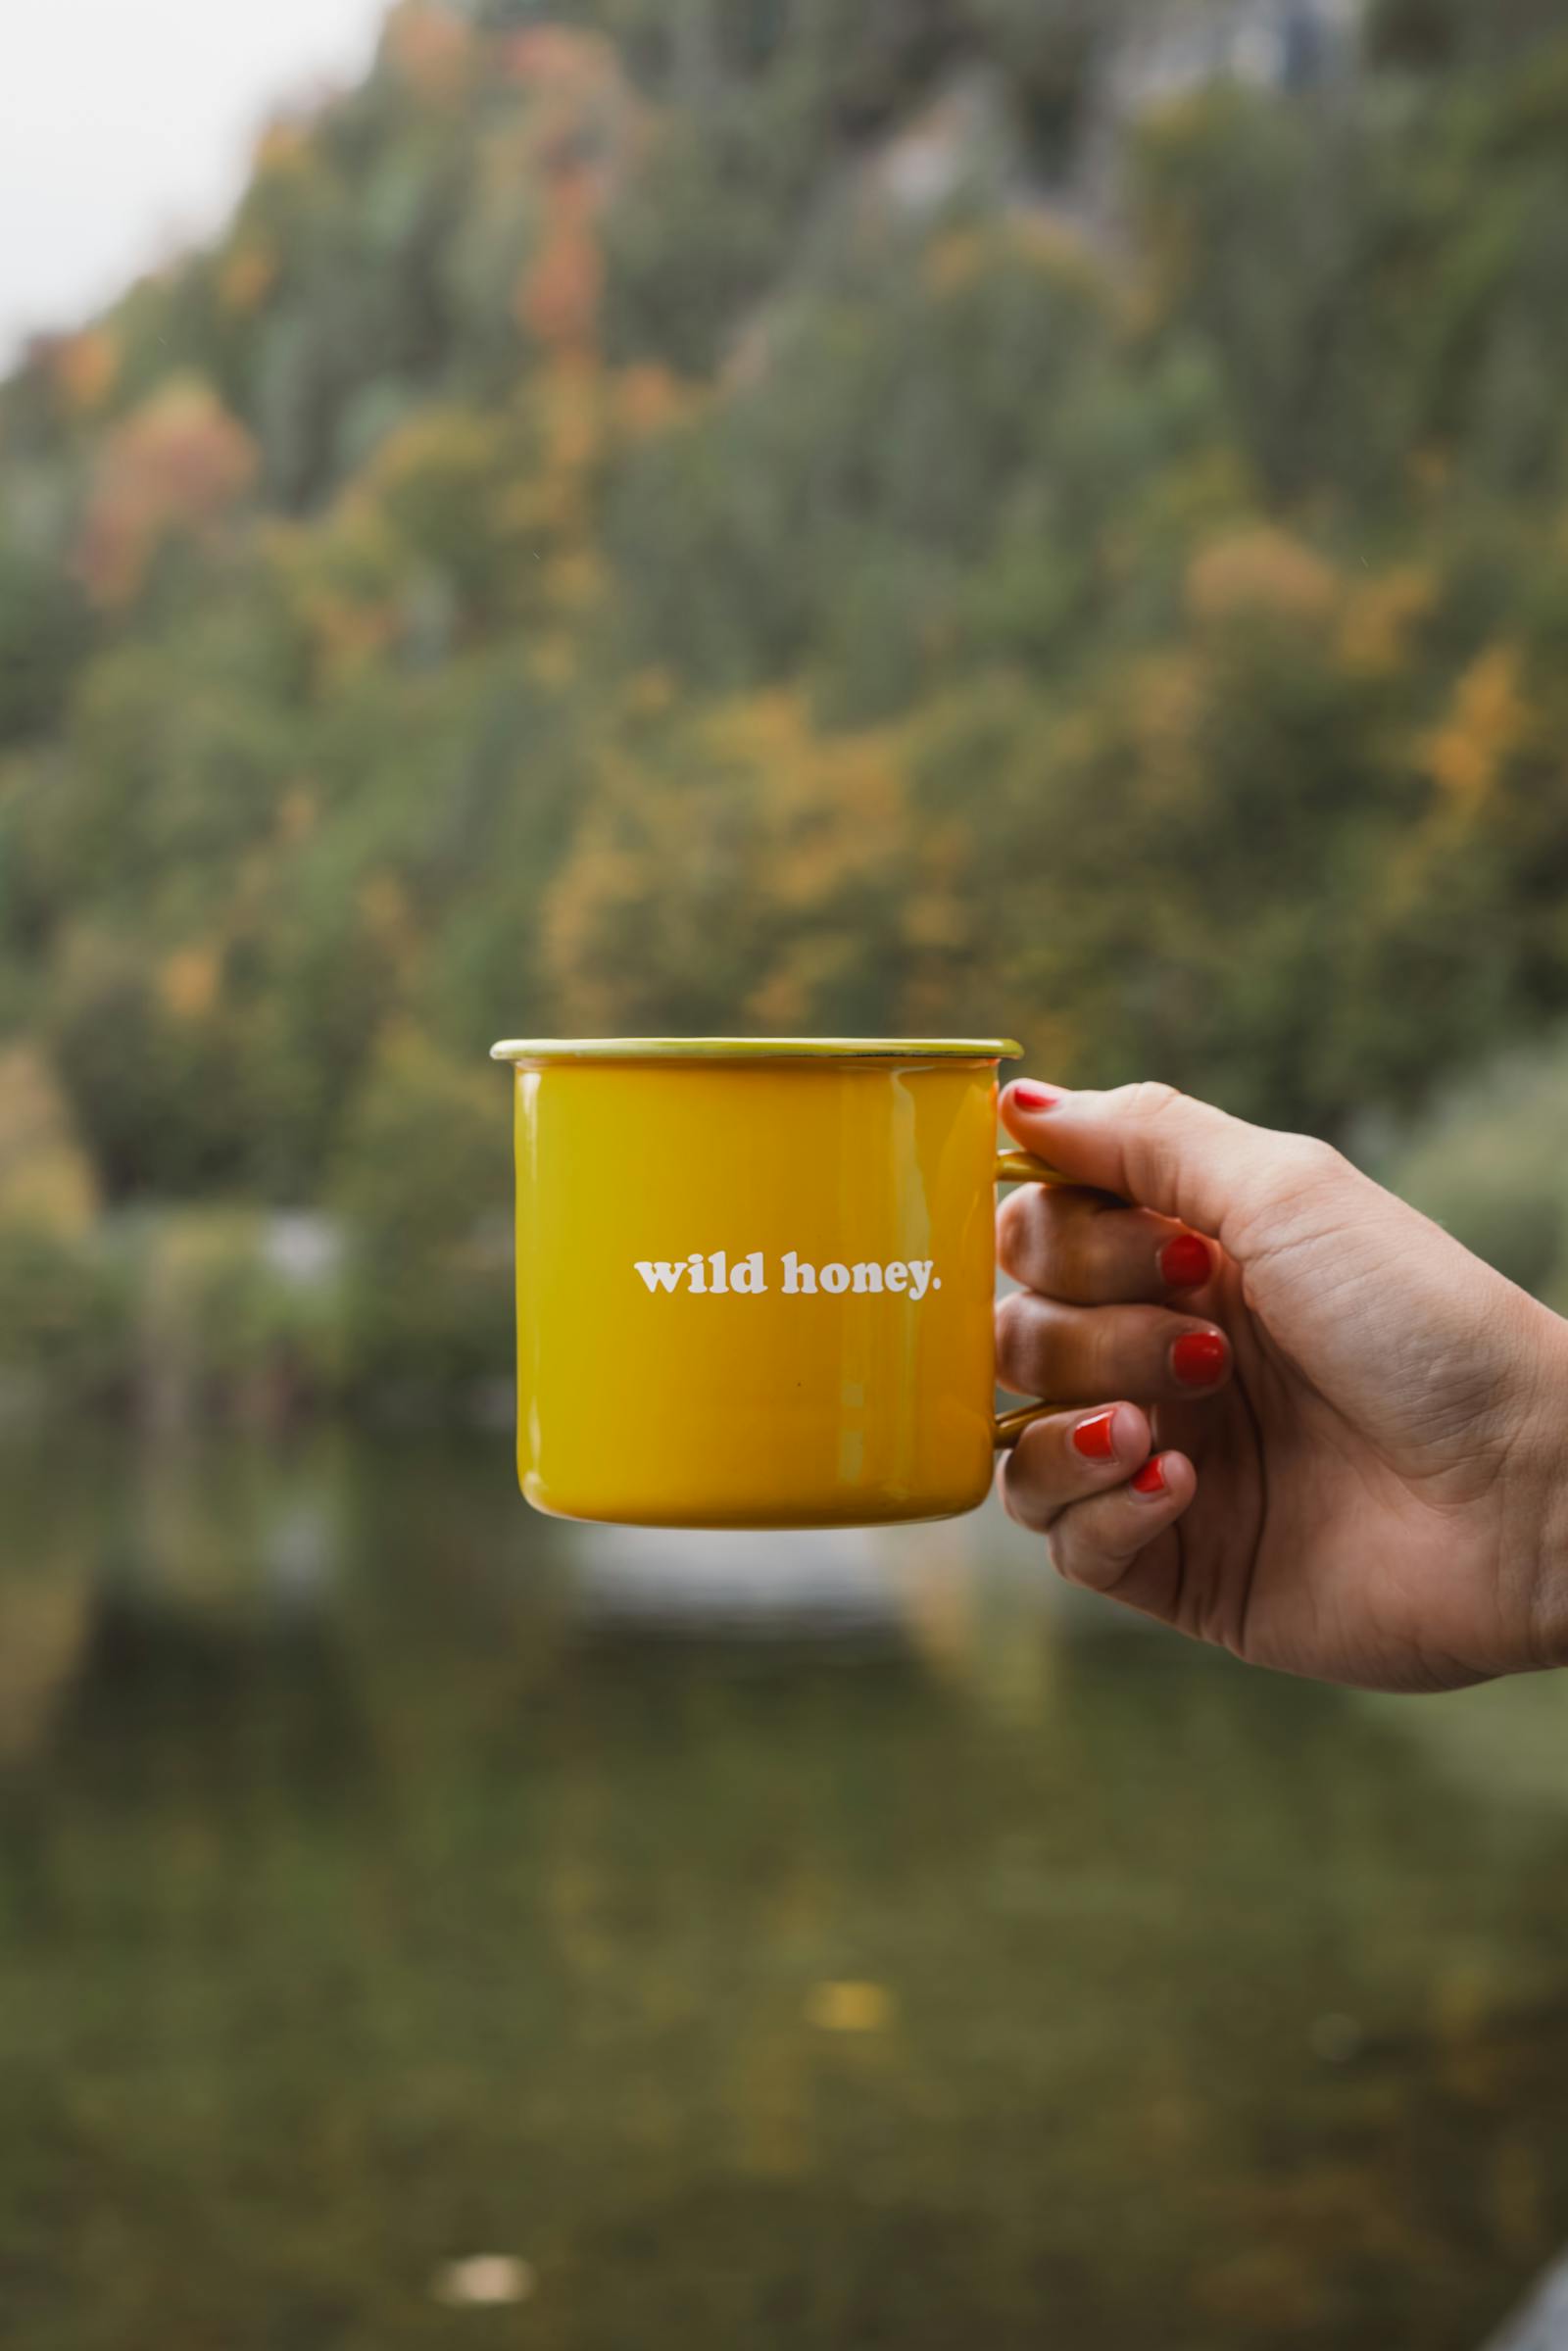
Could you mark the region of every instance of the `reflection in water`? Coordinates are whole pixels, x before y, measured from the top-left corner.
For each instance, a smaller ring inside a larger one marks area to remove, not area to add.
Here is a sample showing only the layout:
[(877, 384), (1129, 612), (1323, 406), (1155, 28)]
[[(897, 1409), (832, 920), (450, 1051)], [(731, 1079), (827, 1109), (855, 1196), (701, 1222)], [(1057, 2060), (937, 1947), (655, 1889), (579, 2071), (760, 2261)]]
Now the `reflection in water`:
[(1096, 2351), (1471, 2345), (1567, 2226), (1567, 1718), (1555, 1684), (1399, 1706), (1258, 1677), (1058, 1597), (1026, 1545), (992, 1517), (868, 1539), (613, 1538), (530, 1518), (512, 1495), (503, 1447), (319, 1441), (289, 1450), (21, 1452), (0, 1462), (0, 2258), (9, 2340), (51, 2351), (264, 2351), (525, 2339), (568, 2351), (633, 2344), (1096, 2346)]
[(683, 1628), (776, 1637), (786, 1633), (835, 1639), (851, 1633), (891, 1635), (899, 1623), (898, 1596), (887, 1569), (888, 1551), (871, 1531), (795, 1535), (682, 1533), (677, 1531), (577, 1528), (570, 1548), (574, 1603), (590, 1618), (670, 1632)]

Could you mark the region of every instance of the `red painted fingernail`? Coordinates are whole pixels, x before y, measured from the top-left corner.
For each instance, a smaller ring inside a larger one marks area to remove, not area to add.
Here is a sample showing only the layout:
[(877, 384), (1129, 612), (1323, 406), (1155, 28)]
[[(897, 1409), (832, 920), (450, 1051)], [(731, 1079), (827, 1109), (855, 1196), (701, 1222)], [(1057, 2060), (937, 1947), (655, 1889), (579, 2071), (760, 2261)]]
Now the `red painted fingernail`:
[(1223, 1376), (1228, 1360), (1227, 1343), (1219, 1332), (1200, 1331), (1185, 1334), (1174, 1343), (1171, 1349), (1171, 1365), (1174, 1376), (1182, 1384), (1195, 1387), (1211, 1386)]
[(1051, 1110), (1057, 1105), (1062, 1098), (1059, 1092), (1029, 1080), (1017, 1080), (1009, 1088), (1010, 1097), (1018, 1106), (1026, 1111), (1042, 1112)]
[(1115, 1407), (1102, 1411), (1080, 1422), (1072, 1433), (1072, 1445), (1086, 1459), (1102, 1461), (1113, 1458)]
[(1207, 1243), (1196, 1234), (1182, 1234), (1172, 1239), (1160, 1252), (1159, 1267), (1162, 1278), (1168, 1286), (1180, 1289), (1196, 1288), (1206, 1282), (1212, 1269), (1212, 1254)]
[(1151, 1458), (1131, 1481), (1133, 1491), (1146, 1496), (1161, 1494), (1167, 1489), (1161, 1456), (1155, 1455)]

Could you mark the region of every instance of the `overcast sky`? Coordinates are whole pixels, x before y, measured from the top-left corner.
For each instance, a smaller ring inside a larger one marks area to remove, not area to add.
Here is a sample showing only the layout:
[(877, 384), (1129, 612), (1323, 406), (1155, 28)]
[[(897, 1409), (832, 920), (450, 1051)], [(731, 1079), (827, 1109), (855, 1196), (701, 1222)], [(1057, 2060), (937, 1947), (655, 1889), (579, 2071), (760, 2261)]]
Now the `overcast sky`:
[(254, 135), (272, 105), (322, 83), (352, 78), (368, 61), (386, 0), (0, 0), (0, 366), (32, 331), (75, 323), (144, 268), (217, 223), (239, 190)]

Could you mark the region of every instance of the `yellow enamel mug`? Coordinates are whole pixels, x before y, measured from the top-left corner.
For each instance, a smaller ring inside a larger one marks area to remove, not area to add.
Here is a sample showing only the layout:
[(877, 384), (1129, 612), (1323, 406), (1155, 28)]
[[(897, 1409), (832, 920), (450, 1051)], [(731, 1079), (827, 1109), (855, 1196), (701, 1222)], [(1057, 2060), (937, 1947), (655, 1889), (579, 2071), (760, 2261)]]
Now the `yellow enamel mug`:
[(492, 1054), (515, 1066), (518, 1478), (532, 1505), (562, 1517), (658, 1526), (770, 1529), (861, 1525), (944, 1517), (975, 1507), (989, 1492), (994, 1453), (1045, 1406), (994, 1416), (994, 1183), (1054, 1178), (1036, 1159), (996, 1150), (997, 1065), (1021, 1051), (1009, 1041), (692, 1040), (506, 1041)]

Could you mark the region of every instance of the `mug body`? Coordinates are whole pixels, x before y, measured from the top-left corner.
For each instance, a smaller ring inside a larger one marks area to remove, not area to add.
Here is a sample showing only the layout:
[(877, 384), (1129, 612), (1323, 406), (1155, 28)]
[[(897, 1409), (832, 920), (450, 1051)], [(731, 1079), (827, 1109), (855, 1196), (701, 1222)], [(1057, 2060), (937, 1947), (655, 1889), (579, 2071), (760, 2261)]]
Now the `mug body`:
[(497, 1047), (515, 1066), (518, 1475), (528, 1501), (559, 1516), (658, 1526), (772, 1528), (873, 1524), (956, 1514), (984, 1499), (993, 1469), (996, 1064), (1006, 1047), (712, 1040)]

